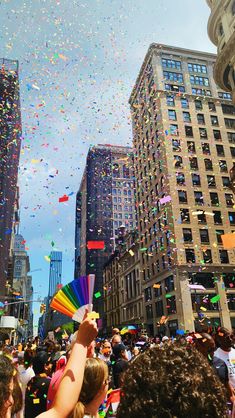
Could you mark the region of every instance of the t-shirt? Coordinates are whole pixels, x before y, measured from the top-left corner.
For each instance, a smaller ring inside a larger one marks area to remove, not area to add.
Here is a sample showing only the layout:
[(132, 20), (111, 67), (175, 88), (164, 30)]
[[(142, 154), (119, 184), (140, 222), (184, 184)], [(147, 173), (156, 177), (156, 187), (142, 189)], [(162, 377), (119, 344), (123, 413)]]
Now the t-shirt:
[(214, 356), (219, 358), (224, 361), (228, 369), (229, 381), (229, 382), (234, 389), (235, 387), (235, 349), (233, 348), (229, 351), (228, 352), (223, 350), (220, 348), (219, 348), (215, 351)]
[(55, 372), (51, 379), (49, 388), (47, 396), (47, 410), (49, 410), (52, 406), (54, 399), (60, 383), (63, 376), (66, 365), (65, 364), (62, 368)]
[(228, 369), (226, 363), (218, 357), (214, 356), (211, 363), (219, 378), (223, 384), (225, 384), (229, 382)]
[(47, 403), (47, 394), (50, 382), (50, 378), (48, 378), (44, 373), (40, 375), (37, 375), (30, 380), (27, 386), (25, 394), (25, 418), (33, 418), (46, 411)]
[(115, 388), (119, 388), (120, 386), (119, 378), (121, 373), (123, 373), (128, 367), (128, 361), (124, 359), (119, 358), (113, 365), (113, 378), (114, 386)]

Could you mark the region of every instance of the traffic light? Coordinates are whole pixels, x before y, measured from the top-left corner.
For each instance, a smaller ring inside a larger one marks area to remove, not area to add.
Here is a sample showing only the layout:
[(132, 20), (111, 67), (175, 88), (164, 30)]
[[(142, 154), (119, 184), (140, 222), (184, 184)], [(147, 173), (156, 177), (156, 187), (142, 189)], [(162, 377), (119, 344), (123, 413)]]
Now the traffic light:
[(45, 313), (46, 309), (46, 304), (42, 303), (41, 302), (40, 309), (40, 313), (43, 314)]

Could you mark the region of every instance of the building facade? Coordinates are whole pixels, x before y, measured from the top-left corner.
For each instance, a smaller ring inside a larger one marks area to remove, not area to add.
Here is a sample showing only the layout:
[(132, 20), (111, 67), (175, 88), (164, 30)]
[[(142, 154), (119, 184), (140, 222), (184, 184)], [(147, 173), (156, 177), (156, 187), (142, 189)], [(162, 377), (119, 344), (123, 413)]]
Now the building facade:
[[(103, 267), (108, 258), (115, 248), (116, 239), (120, 227), (124, 226), (128, 229), (133, 229), (136, 225), (135, 198), (134, 191), (135, 184), (133, 171), (132, 148), (126, 147), (107, 145), (99, 145), (91, 148), (88, 153), (85, 169), (77, 197), (76, 207), (75, 254), (75, 278), (90, 274), (95, 274), (96, 278), (95, 285), (95, 292), (101, 292), (101, 299), (94, 300), (94, 306), (101, 314), (103, 303)], [(88, 249), (88, 241), (103, 241), (104, 245), (104, 249)]]
[(62, 273), (62, 252), (58, 251), (51, 251), (50, 256), (50, 262), (49, 281), (49, 285), (48, 298), (51, 299), (58, 289), (58, 285), (61, 285)]
[[(235, 161), (235, 121), (234, 108), (227, 93), (217, 89), (213, 76), (213, 67), (216, 59), (216, 55), (162, 45), (152, 44), (148, 50), (130, 98), (135, 154), (134, 161), (137, 187), (136, 191), (138, 222), (140, 237), (140, 268), (144, 291), (144, 310), (145, 320), (149, 332), (155, 334), (159, 331), (158, 324), (162, 317), (167, 317), (167, 332), (173, 335), (177, 329), (194, 330), (199, 321), (228, 326), (235, 325), (234, 273), (235, 261), (234, 251), (223, 249), (221, 235), (235, 230), (235, 214), (233, 196), (229, 188), (230, 182), (228, 171)], [(195, 285), (203, 286), (205, 290), (195, 290)]]
[(221, 89), (232, 93), (233, 101), (235, 105), (235, 29), (234, 31), (235, 23), (235, 0), (206, 0), (211, 10), (211, 12), (208, 23), (208, 34), (211, 40), (217, 47), (218, 55), (214, 67), (214, 78)]
[(104, 266), (103, 275), (104, 303), (104, 315), (106, 327), (106, 332), (111, 332), (112, 327), (121, 327), (127, 325), (136, 325), (143, 329), (144, 318), (143, 313), (143, 298), (142, 285), (140, 275), (139, 248), (138, 232), (135, 230), (127, 234), (120, 238), (115, 251), (111, 256)]
[(19, 90), (18, 67), (18, 62), (10, 60), (0, 59), (0, 135), (1, 139), (0, 144), (0, 295), (5, 295), (9, 256), (14, 210), (16, 194), (19, 159), (21, 140), (21, 124), (20, 105)]

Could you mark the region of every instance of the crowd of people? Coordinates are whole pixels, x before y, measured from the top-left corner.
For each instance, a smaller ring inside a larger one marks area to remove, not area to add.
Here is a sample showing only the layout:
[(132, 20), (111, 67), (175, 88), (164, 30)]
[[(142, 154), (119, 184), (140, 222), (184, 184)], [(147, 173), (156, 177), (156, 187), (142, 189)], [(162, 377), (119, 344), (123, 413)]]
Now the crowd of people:
[(0, 418), (35, 418), (83, 418), (111, 417), (124, 418), (201, 418), (207, 417), (216, 418), (235, 417), (234, 405), (235, 399), (235, 335), (227, 329), (221, 327), (213, 332), (192, 333), (172, 338), (166, 336), (150, 340), (147, 336), (132, 337), (126, 338), (121, 336), (118, 329), (114, 328), (112, 337), (102, 340), (97, 338), (98, 330), (95, 320), (85, 318), (81, 324), (79, 329), (65, 346), (48, 340), (41, 342), (37, 338), (32, 342), (16, 347), (4, 344), (0, 356)]

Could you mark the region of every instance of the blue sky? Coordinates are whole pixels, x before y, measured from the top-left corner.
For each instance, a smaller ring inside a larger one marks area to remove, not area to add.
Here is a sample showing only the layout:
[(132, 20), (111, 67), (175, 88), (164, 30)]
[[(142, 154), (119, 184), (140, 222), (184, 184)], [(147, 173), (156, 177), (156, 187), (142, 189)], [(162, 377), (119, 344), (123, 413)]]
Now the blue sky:
[[(211, 52), (215, 52), (215, 48), (209, 40), (207, 33), (207, 23), (209, 11), (205, 0), (85, 0), (0, 0), (0, 57), (19, 60), (23, 135), (19, 175), (20, 194), (21, 232), (24, 236), (30, 257), (31, 270), (41, 270), (32, 273), (35, 292), (35, 298), (47, 295), (48, 291), (49, 263), (43, 258), (48, 255), (53, 248), (63, 251), (63, 284), (73, 279), (74, 259), (75, 198), (84, 168), (86, 155), (90, 145), (101, 143), (132, 145), (131, 126), (128, 99), (132, 88), (149, 45), (154, 42)], [(65, 194), (71, 194), (67, 203), (59, 203), (57, 199)], [(35, 319), (38, 318), (39, 305), (35, 304), (34, 309)]]

